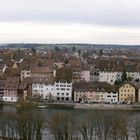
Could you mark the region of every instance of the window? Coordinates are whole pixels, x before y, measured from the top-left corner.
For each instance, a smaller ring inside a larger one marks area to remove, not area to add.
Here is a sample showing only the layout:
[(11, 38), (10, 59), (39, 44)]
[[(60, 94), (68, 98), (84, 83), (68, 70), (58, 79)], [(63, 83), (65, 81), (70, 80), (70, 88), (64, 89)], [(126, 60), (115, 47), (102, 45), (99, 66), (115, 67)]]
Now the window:
[(61, 100), (64, 100), (64, 97), (62, 97)]
[(65, 90), (65, 88), (61, 88), (61, 90)]
[(59, 88), (56, 89), (59, 90)]
[(60, 97), (57, 97), (57, 100), (60, 100)]
[(43, 88), (43, 85), (39, 85), (39, 88)]
[(61, 95), (64, 95), (64, 93), (61, 93)]
[(57, 93), (57, 95), (60, 95), (60, 93)]
[(69, 98), (66, 97), (66, 101), (69, 101)]
[(10, 99), (13, 100), (13, 98)]
[(68, 87), (66, 90), (70, 90)]
[(69, 85), (67, 85), (67, 87), (72, 87)]
[(69, 96), (69, 93), (66, 93), (67, 96)]

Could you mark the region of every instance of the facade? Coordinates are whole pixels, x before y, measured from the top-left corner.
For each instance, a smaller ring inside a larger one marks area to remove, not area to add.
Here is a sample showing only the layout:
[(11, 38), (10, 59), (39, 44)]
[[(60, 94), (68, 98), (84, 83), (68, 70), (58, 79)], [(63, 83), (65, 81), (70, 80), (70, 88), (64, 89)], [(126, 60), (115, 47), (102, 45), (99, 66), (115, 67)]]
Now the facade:
[(54, 97), (55, 96), (55, 92), (54, 83), (52, 82), (47, 81), (45, 78), (37, 78), (33, 80), (32, 85), (32, 96), (33, 96), (37, 95), (42, 96), (43, 99), (48, 99), (49, 95), (50, 96)]
[(72, 83), (70, 82), (62, 81), (58, 81), (60, 82), (55, 82), (55, 94), (56, 100), (63, 101), (71, 101), (72, 99)]
[(140, 87), (138, 90), (138, 102), (140, 102)]
[(81, 80), (88, 82), (90, 81), (90, 71), (88, 70), (82, 70), (81, 73)]
[(127, 73), (127, 77), (130, 77), (135, 80), (138, 79), (140, 80), (140, 72), (125, 72)]
[(20, 74), (21, 81), (23, 81), (24, 78), (30, 77), (30, 70), (22, 70)]
[(4, 100), (3, 99), (4, 93), (4, 89), (5, 81), (4, 80), (0, 80), (0, 101)]
[(11, 77), (7, 78), (7, 80), (5, 82), (4, 88), (4, 92), (3, 101), (10, 102), (17, 102), (18, 100), (18, 92), (19, 80), (20, 82), (19, 78), (15, 77)]
[(94, 82), (84, 82), (86, 83), (82, 82), (84, 83), (75, 84), (74, 91), (74, 101), (77, 102), (82, 101), (86, 101), (90, 103), (95, 103), (93, 102), (102, 103), (117, 103), (118, 101), (118, 93), (116, 89), (112, 86), (106, 83)]
[(129, 83), (125, 83), (121, 85), (119, 89), (119, 102), (135, 102), (136, 93), (136, 89), (135, 86)]
[(74, 92), (74, 102), (87, 101), (85, 102), (92, 103), (97, 101), (97, 97), (96, 92), (92, 90), (93, 91), (85, 90), (78, 90), (80, 91), (76, 90)]
[(103, 71), (99, 71), (99, 82), (106, 82), (112, 85), (114, 85), (114, 83), (117, 79), (121, 79), (121, 77), (122, 73), (120, 72), (113, 72)]
[(118, 92), (114, 91), (112, 92), (106, 92), (105, 97), (105, 102), (110, 103), (117, 103), (118, 101)]

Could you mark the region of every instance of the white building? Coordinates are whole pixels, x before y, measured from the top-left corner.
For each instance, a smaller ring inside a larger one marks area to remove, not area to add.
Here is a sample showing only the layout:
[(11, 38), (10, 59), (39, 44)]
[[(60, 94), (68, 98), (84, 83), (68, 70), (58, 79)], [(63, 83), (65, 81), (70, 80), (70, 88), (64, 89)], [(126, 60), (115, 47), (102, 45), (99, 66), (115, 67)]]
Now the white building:
[(65, 100), (66, 101), (70, 101), (72, 98), (72, 83), (70, 83), (63, 81), (59, 81), (61, 82), (55, 82), (55, 95), (57, 100), (64, 101)]
[(55, 95), (55, 91), (54, 84), (50, 83), (48, 83), (37, 81), (39, 82), (33, 82), (32, 85), (32, 96), (39, 95), (43, 97), (45, 99), (49, 98), (47, 97), (51, 95), (53, 98)]
[(138, 79), (140, 80), (140, 72), (126, 72), (128, 78), (129, 77), (130, 77), (135, 80)]
[(99, 82), (106, 82), (112, 85), (114, 84), (114, 83), (117, 79), (121, 79), (121, 77), (122, 73), (120, 72), (113, 72), (103, 71), (99, 71)]
[(106, 92), (105, 95), (105, 102), (110, 103), (117, 103), (118, 101), (118, 92)]

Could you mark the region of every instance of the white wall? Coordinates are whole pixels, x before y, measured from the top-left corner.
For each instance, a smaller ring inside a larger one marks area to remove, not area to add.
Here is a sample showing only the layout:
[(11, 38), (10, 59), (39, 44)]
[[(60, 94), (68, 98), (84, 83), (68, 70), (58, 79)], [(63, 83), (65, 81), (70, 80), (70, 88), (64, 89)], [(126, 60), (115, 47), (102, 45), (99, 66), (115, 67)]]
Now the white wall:
[(72, 98), (72, 83), (62, 82), (55, 82), (55, 94), (57, 98), (57, 100), (71, 100)]
[(121, 77), (122, 73), (120, 72), (111, 72), (99, 71), (99, 82), (106, 82), (112, 85), (113, 85), (116, 80), (117, 79), (121, 79)]
[(15, 97), (3, 96), (3, 101), (8, 102), (17, 102), (18, 101), (18, 97)]
[(32, 86), (32, 94), (33, 96), (37, 94), (44, 96), (42, 97), (45, 98), (50, 94), (53, 96), (55, 96), (55, 94), (54, 85), (48, 84), (47, 86), (47, 84), (33, 83)]
[(113, 103), (117, 103), (118, 101), (118, 93), (116, 92), (106, 92), (106, 95), (105, 102)]

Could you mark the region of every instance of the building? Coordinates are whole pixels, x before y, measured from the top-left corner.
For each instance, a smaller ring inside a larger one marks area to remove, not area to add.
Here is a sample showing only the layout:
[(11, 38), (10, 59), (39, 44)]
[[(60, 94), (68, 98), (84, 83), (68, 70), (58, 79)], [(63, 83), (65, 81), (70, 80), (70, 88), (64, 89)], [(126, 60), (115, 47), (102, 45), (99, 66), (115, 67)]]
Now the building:
[(135, 85), (131, 84), (133, 83), (128, 83), (126, 82), (122, 84), (119, 88), (119, 102), (126, 102), (130, 103), (131, 102), (135, 102), (136, 100), (136, 89)]
[(5, 80), (0, 80), (0, 101), (4, 100), (3, 99), (4, 94), (4, 90)]
[(21, 70), (20, 77), (20, 78), (22, 82), (24, 78), (30, 77), (30, 70), (28, 69), (24, 69), (26, 70)]
[(74, 86), (74, 101), (76, 102), (85, 101), (91, 103), (97, 102), (98, 103), (117, 103), (118, 101), (118, 93), (116, 88), (115, 87), (103, 82), (78, 82), (80, 83), (75, 83)]
[(54, 99), (55, 97), (55, 89), (54, 82), (52, 81), (50, 81), (45, 78), (33, 78), (32, 85), (32, 96), (34, 96), (38, 95), (42, 97), (44, 99), (48, 99), (51, 95)]
[(18, 93), (19, 100), (22, 100), (20, 101), (25, 100), (27, 99), (28, 87), (27, 83), (25, 82), (22, 82), (19, 84)]
[(13, 102), (17, 102), (18, 100), (18, 90), (20, 79), (17, 77), (11, 77), (7, 78), (7, 80), (5, 82), (4, 88), (4, 92), (3, 101)]
[(68, 82), (63, 80), (62, 82), (62, 80), (60, 81), (55, 82), (55, 94), (56, 100), (63, 101), (71, 101), (72, 99), (72, 82)]
[(115, 72), (111, 71), (99, 71), (99, 82), (106, 82), (112, 85), (114, 85), (114, 83), (117, 79), (121, 79), (122, 72), (119, 72), (115, 71), (117, 72), (113, 71)]
[(36, 66), (37, 67), (32, 67), (31, 69), (30, 76), (34, 78), (52, 78), (53, 76), (53, 68), (51, 67), (45, 66), (47, 67), (42, 66), (44, 67), (40, 67)]

